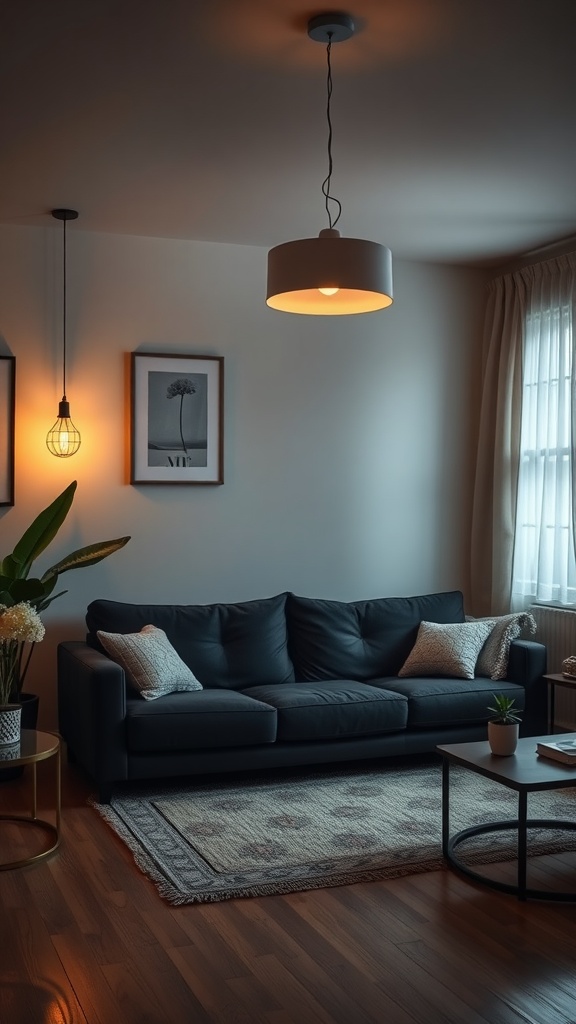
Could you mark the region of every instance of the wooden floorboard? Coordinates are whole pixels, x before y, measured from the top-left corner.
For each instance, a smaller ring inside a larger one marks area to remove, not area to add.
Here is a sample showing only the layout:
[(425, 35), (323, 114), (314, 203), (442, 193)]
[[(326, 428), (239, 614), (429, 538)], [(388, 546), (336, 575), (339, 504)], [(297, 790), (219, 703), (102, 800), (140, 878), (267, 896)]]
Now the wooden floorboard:
[[(131, 853), (87, 802), (90, 789), (75, 768), (64, 766), (63, 846), (47, 860), (26, 868), (0, 872), (0, 1024), (576, 1024), (576, 904), (526, 902), (475, 885), (449, 871), (416, 874), (399, 879), (275, 896), (178, 907), (163, 903), (154, 886), (136, 867)], [(534, 885), (576, 888), (576, 855), (569, 854), (530, 861)], [(0, 783), (0, 814), (27, 810), (27, 775), (19, 780)], [(51, 787), (40, 786), (40, 816), (48, 816)], [(12, 836), (13, 849), (23, 851), (27, 842), (25, 832)], [(490, 868), (502, 879), (511, 879), (511, 865)], [(0, 833), (1, 855), (6, 856), (7, 834)]]

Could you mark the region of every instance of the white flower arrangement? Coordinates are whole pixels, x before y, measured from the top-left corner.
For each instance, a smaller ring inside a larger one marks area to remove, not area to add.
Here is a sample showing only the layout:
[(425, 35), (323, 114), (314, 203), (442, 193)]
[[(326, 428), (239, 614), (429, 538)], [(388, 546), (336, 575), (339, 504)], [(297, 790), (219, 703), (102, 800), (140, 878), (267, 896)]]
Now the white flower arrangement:
[[(11, 606), (0, 605), (0, 705), (5, 705), (17, 700), (20, 692), (32, 652), (34, 644), (44, 638), (45, 628), (37, 611), (26, 600)], [(26, 659), (24, 656), (25, 644), (31, 644)]]

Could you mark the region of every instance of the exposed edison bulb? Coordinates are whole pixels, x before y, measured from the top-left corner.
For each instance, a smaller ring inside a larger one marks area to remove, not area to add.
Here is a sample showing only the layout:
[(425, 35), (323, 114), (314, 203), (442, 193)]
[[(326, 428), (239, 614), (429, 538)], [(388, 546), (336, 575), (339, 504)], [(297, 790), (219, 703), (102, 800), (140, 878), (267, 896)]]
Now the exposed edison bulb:
[(77, 452), (81, 443), (81, 436), (70, 417), (70, 408), (65, 395), (59, 405), (58, 418), (48, 433), (46, 439), (47, 447), (52, 454), (58, 457), (69, 457)]
[(338, 293), (339, 288), (335, 287), (331, 287), (327, 288), (322, 287), (317, 290), (321, 293), (326, 296), (332, 296)]

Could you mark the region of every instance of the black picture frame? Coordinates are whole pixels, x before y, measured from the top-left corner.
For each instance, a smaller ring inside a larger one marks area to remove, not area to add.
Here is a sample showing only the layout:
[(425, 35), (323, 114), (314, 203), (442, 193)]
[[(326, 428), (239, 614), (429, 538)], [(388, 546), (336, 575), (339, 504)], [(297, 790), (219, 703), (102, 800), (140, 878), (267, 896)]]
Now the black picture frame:
[(0, 356), (0, 507), (12, 507), (15, 502), (14, 474), (15, 466), (15, 394), (16, 360), (14, 356)]
[(219, 485), (223, 483), (223, 393), (224, 359), (220, 356), (132, 352), (131, 360), (131, 484)]

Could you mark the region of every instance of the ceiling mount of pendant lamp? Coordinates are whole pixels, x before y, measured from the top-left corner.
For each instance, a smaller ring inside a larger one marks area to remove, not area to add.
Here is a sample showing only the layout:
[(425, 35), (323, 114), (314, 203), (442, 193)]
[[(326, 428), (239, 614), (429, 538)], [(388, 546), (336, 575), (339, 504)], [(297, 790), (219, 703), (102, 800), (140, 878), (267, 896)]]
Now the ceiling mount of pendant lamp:
[[(315, 41), (325, 43), (327, 50), (327, 103), (326, 112), (328, 128), (328, 172), (322, 186), (329, 227), (320, 231), (319, 236), (286, 242), (271, 249), (268, 255), (267, 305), (274, 309), (294, 313), (317, 315), (342, 315), (376, 311), (393, 304), (392, 255), (390, 249), (378, 243), (362, 239), (342, 237), (335, 226), (341, 215), (341, 203), (330, 192), (333, 167), (331, 107), (332, 85), (331, 50), (333, 43), (348, 40), (354, 33), (354, 21), (349, 15), (341, 13), (326, 13), (311, 18), (308, 24), (308, 36)], [(335, 218), (330, 204), (335, 205), (337, 212)]]

